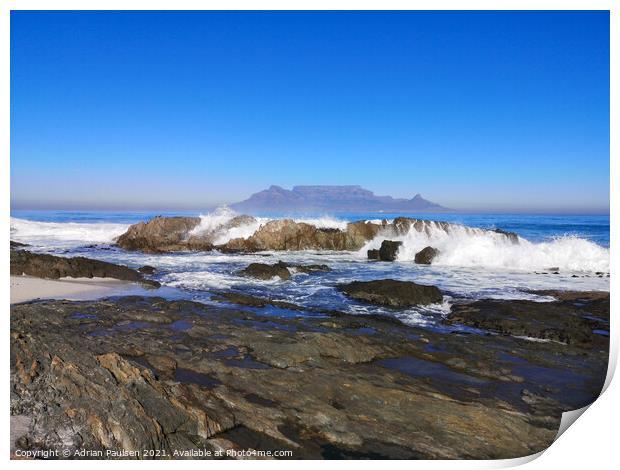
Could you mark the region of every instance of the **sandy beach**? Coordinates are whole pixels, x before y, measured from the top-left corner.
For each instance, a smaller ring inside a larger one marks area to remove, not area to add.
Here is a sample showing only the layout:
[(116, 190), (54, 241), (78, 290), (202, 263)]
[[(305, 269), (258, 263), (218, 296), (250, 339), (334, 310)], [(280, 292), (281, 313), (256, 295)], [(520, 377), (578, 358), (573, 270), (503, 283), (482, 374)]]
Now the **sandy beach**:
[(101, 296), (111, 294), (127, 286), (128, 282), (114, 279), (104, 278), (63, 278), (56, 280), (38, 278), (27, 276), (16, 276), (12, 275), (10, 283), (11, 291), (11, 304), (23, 302), (36, 299), (42, 299), (47, 298), (52, 299), (85, 300), (93, 299)]

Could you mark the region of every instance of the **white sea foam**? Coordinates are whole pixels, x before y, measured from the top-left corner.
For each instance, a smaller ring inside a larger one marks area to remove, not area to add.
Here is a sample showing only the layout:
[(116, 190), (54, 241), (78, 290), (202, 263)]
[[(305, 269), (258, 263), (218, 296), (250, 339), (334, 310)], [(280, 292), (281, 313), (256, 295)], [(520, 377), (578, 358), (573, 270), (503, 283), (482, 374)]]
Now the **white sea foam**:
[(19, 242), (48, 247), (67, 247), (99, 243), (111, 243), (128, 229), (129, 224), (105, 223), (47, 222), (31, 221), (12, 217), (10, 223), (11, 239)]
[[(233, 227), (226, 227), (227, 223), (240, 214), (227, 207), (221, 207), (210, 213), (200, 215), (201, 223), (190, 232), (190, 235), (212, 234), (213, 238), (213, 243), (217, 245), (226, 243), (232, 239), (238, 238), (242, 238), (246, 239), (253, 235), (261, 226), (273, 219), (259, 217), (255, 217), (253, 221), (248, 223)], [(327, 216), (315, 218), (298, 218), (292, 219), (296, 222), (309, 224), (319, 228), (333, 228), (342, 230), (346, 230), (347, 222), (342, 220)]]
[(474, 267), (481, 268), (503, 268), (519, 270), (529, 270), (557, 268), (561, 270), (591, 272), (609, 272), (610, 253), (608, 249), (588, 240), (574, 236), (558, 237), (548, 241), (535, 243), (519, 237), (519, 244), (514, 244), (504, 235), (490, 231), (453, 224), (445, 226), (435, 223), (428, 223), (423, 231), (419, 231), (412, 227), (408, 233), (400, 236), (379, 235), (360, 250), (358, 256), (365, 256), (367, 249), (379, 248), (381, 241), (387, 238), (403, 242), (398, 254), (398, 261), (413, 261), (416, 253), (428, 245), (437, 248), (440, 252), (433, 262), (434, 266)]
[(217, 245), (226, 243), (232, 239), (237, 238), (248, 238), (258, 230), (262, 224), (266, 223), (270, 219), (256, 218), (251, 222), (234, 227), (225, 228), (225, 225), (235, 217), (240, 215), (233, 210), (227, 207), (221, 207), (208, 214), (200, 215), (201, 223), (191, 231), (190, 235), (213, 234), (213, 243)]
[(329, 216), (324, 216), (317, 218), (300, 218), (292, 219), (296, 222), (300, 223), (304, 223), (315, 226), (317, 228), (332, 228), (342, 230), (346, 230), (347, 226), (347, 221), (340, 220)]

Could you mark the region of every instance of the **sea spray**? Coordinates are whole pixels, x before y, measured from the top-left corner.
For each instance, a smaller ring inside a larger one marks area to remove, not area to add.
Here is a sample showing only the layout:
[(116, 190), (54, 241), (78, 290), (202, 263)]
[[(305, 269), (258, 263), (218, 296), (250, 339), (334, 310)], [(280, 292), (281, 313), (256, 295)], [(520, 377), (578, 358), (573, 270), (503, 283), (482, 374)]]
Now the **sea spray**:
[(258, 218), (248, 218), (248, 221), (234, 226), (227, 226), (232, 220), (240, 215), (233, 210), (225, 206), (219, 208), (208, 214), (200, 215), (201, 222), (188, 234), (191, 236), (210, 234), (215, 245), (225, 244), (232, 239), (239, 238), (248, 238), (258, 230), (262, 224), (266, 223), (270, 219)]
[(359, 251), (358, 256), (365, 256), (367, 250), (378, 248), (384, 239), (404, 242), (398, 253), (398, 261), (413, 262), (416, 253), (429, 245), (439, 250), (439, 254), (433, 261), (433, 265), (440, 266), (513, 269), (520, 270), (542, 270), (556, 268), (562, 270), (588, 272), (609, 272), (609, 249), (588, 240), (575, 236), (563, 236), (555, 237), (547, 241), (532, 242), (519, 236), (517, 244), (502, 233), (455, 224), (442, 224), (435, 222), (425, 222), (420, 230), (413, 225), (406, 233), (397, 236), (383, 231)]

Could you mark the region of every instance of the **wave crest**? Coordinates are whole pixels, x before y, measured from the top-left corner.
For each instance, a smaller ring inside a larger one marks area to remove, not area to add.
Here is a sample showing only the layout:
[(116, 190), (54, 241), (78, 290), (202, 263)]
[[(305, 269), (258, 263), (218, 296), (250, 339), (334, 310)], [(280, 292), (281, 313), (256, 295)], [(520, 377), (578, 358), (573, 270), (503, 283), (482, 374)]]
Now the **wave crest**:
[[(529, 270), (557, 268), (561, 270), (597, 272), (609, 272), (610, 255), (608, 249), (586, 239), (575, 236), (556, 237), (548, 241), (535, 243), (519, 236), (517, 245), (501, 233), (454, 224), (443, 225), (431, 222), (425, 225), (423, 230), (416, 230), (413, 226), (403, 235), (390, 237), (389, 239), (404, 242), (398, 253), (398, 261), (413, 261), (416, 253), (429, 245), (441, 251), (431, 264), (439, 266), (497, 268)], [(377, 249), (383, 240), (387, 238), (384, 234), (376, 237), (359, 251), (364, 257), (367, 249)]]

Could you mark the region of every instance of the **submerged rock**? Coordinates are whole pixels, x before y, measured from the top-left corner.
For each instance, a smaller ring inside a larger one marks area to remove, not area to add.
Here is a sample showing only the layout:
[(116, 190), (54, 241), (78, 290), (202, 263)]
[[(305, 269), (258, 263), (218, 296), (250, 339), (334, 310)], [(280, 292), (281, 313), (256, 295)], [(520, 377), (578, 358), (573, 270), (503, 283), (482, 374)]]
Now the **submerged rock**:
[(441, 292), (437, 287), (417, 284), (409, 281), (402, 281), (387, 279), (386, 280), (364, 281), (355, 281), (351, 283), (338, 286), (339, 290), (349, 297), (354, 299), (385, 306), (396, 308), (404, 308), (435, 303), (441, 303), (443, 299)]
[(239, 272), (240, 275), (265, 280), (269, 280), (275, 277), (278, 277), (283, 280), (287, 280), (290, 279), (291, 275), (290, 271), (284, 266), (283, 266), (278, 263), (272, 265), (261, 263), (251, 263), (250, 265)]
[(379, 252), (379, 259), (382, 261), (395, 261), (397, 257), (399, 249), (403, 243), (402, 241), (398, 241), (384, 240), (381, 245)]
[(109, 278), (142, 283), (154, 287), (160, 287), (159, 282), (144, 279), (141, 273), (128, 267), (98, 260), (81, 257), (66, 258), (47, 254), (40, 254), (23, 251), (11, 251), (10, 262), (10, 275), (27, 275), (41, 278), (54, 279), (65, 277), (79, 278), (83, 277), (90, 278), (96, 277)]
[(430, 265), (435, 257), (439, 254), (439, 250), (434, 248), (430, 246), (428, 246), (423, 249), (415, 254), (414, 261), (417, 264), (425, 264)]

